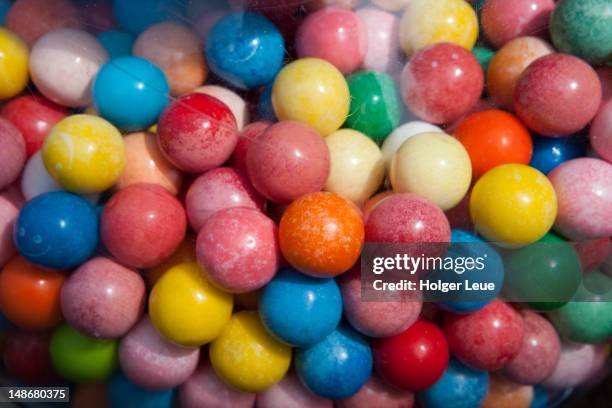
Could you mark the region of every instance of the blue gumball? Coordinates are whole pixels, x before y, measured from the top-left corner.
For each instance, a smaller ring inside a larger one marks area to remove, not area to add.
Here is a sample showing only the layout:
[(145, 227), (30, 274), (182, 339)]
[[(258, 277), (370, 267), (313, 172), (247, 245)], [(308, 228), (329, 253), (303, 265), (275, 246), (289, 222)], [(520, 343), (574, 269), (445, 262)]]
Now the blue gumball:
[(292, 346), (303, 347), (311, 345), (320, 341), (334, 331), (342, 317), (342, 297), (337, 284), (334, 279), (321, 279), (307, 276), (293, 269), (288, 268), (279, 272), (276, 276), (265, 288), (259, 301), (259, 311), (262, 322), (269, 332), (284, 343)]
[(549, 392), (543, 386), (539, 385), (534, 385), (534, 393), (532, 401), (530, 408), (547, 408), (549, 401)]
[(161, 390), (151, 390), (143, 388), (131, 382), (122, 374), (118, 374), (108, 383), (108, 400), (111, 408), (121, 408), (125, 407), (136, 408), (172, 408), (173, 394), (173, 389)]
[(487, 372), (476, 370), (466, 366), (456, 360), (452, 359), (449, 363), (448, 367), (440, 379), (433, 385), (422, 392), (418, 393), (418, 397), (424, 408), (470, 408), (479, 407), (484, 400), (487, 394), (489, 386), (489, 376)]
[(152, 25), (168, 20), (181, 21), (185, 20), (186, 10), (186, 1), (166, 0), (113, 0), (112, 6), (115, 19), (123, 29), (137, 35), (142, 32)]
[(532, 158), (529, 165), (537, 169), (546, 175), (563, 162), (584, 156), (586, 153), (586, 138), (581, 135), (574, 135), (567, 137), (551, 137), (533, 136), (533, 149)]
[(0, 0), (0, 25), (4, 25), (5, 23), (5, 17), (12, 5), (12, 1), (10, 0)]
[(131, 132), (145, 129), (155, 123), (169, 101), (169, 87), (168, 82), (162, 70), (147, 60), (136, 57), (120, 57), (110, 61), (102, 67), (95, 79), (93, 86), (93, 93), (94, 107), (101, 116), (123, 130)]
[(236, 12), (226, 16), (215, 24), (207, 37), (206, 50), (207, 61), (212, 71), (221, 78), (237, 88), (244, 89), (251, 89), (271, 83), (281, 68), (284, 56), (284, 41), (280, 32), (269, 20), (262, 16), (251, 12)]
[(373, 359), (371, 349), (368, 343), (365, 339), (346, 324), (341, 324), (337, 329), (320, 342), (306, 348), (297, 348), (295, 356), (295, 369), (302, 382), (314, 393), (329, 399), (343, 399), (354, 395), (369, 379), (372, 373)]
[(19, 253), (31, 262), (46, 267), (56, 269), (71, 269), (81, 264), (93, 255), (98, 244), (98, 216), (96, 211), (89, 203), (79, 196), (66, 192), (61, 191), (47, 193), (36, 197), (24, 205), (19, 214), (14, 229), (14, 239)]
[(111, 59), (132, 55), (132, 48), (136, 38), (130, 33), (118, 31), (108, 31), (98, 35), (98, 39), (107, 51)]

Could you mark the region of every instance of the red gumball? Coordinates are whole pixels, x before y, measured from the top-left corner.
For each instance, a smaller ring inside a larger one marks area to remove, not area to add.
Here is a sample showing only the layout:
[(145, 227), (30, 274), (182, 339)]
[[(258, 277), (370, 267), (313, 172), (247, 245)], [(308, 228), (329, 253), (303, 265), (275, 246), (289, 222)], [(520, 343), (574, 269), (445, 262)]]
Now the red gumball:
[(20, 330), (16, 330), (8, 333), (5, 340), (3, 358), (7, 374), (20, 380), (28, 384), (37, 385), (44, 385), (59, 382), (59, 378), (54, 369), (51, 360), (49, 350), (50, 334), (43, 332), (31, 332)]
[(200, 173), (222, 165), (231, 155), (238, 141), (238, 133), (236, 120), (229, 107), (216, 98), (202, 93), (193, 93), (181, 97), (172, 102), (160, 116), (157, 133), (160, 148), (168, 160), (179, 169), (193, 173)]
[(272, 123), (265, 121), (260, 121), (249, 124), (240, 133), (238, 142), (231, 157), (230, 162), (232, 166), (246, 174), (247, 174), (247, 167), (246, 163), (248, 151), (254, 139), (261, 135)]
[(118, 261), (126, 266), (136, 268), (150, 268), (159, 264), (169, 257), (178, 248), (186, 233), (187, 221), (184, 209), (179, 201), (161, 186), (149, 184), (136, 184), (127, 187), (116, 193), (106, 205), (102, 214), (100, 226), (102, 243)]
[(388, 338), (377, 340), (373, 343), (374, 362), (375, 368), (381, 377), (397, 387), (413, 391), (420, 391), (431, 386), (442, 376), (448, 365), (449, 357), (448, 344), (442, 331), (434, 324), (424, 319), (420, 319), (401, 334)]
[(443, 327), (452, 353), (463, 363), (476, 369), (487, 371), (494, 371), (502, 368), (517, 356), (521, 348), (524, 332), (523, 320), (519, 313), (503, 301), (495, 300), (482, 309), (467, 315), (462, 315), (447, 313), (444, 318)]

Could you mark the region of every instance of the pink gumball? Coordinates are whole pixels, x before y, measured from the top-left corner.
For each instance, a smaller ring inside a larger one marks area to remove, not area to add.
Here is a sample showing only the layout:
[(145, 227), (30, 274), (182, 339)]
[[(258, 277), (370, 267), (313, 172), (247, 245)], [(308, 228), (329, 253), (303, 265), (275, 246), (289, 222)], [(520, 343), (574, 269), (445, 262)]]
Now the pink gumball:
[(367, 70), (372, 70), (385, 72), (394, 71), (399, 65), (400, 58), (399, 37), (399, 20), (394, 14), (372, 7), (368, 7), (357, 10), (356, 14), (363, 22), (365, 26), (368, 38), (368, 46), (362, 67)]
[(612, 163), (612, 99), (603, 103), (591, 125), (589, 137), (592, 147), (599, 157), (611, 163)]
[(89, 260), (79, 267), (66, 281), (62, 287), (61, 294), (61, 302), (62, 314), (69, 324), (83, 334), (89, 337), (109, 339), (121, 337), (131, 329), (138, 321), (143, 311), (146, 294), (144, 281), (138, 273), (124, 267), (108, 258), (100, 257)]
[(191, 227), (197, 232), (212, 215), (217, 211), (229, 208), (238, 207), (249, 208), (257, 210), (263, 210), (265, 201), (252, 186), (246, 175), (232, 168), (222, 167), (207, 172), (197, 178), (190, 187), (186, 196), (186, 209)]
[(612, 99), (612, 67), (601, 67), (595, 70), (600, 80), (602, 87), (602, 104)]
[(247, 157), (247, 153), (253, 140), (263, 134), (266, 129), (272, 125), (272, 122), (263, 121), (259, 121), (250, 124), (245, 127), (240, 134), (238, 142), (230, 160), (231, 165), (240, 171), (247, 174), (247, 167), (246, 163)]
[(120, 341), (119, 350), (119, 361), (123, 372), (130, 381), (145, 388), (152, 389), (169, 389), (184, 383), (196, 369), (200, 354), (200, 348), (187, 348), (172, 344), (163, 339), (152, 324), (148, 316), (144, 316)]
[(328, 177), (330, 169), (330, 155), (329, 150), (323, 138), (313, 129), (307, 125), (292, 121), (283, 121), (271, 126), (261, 135), (253, 140), (247, 154), (247, 168), (249, 177), (256, 189), (266, 198), (272, 201), (288, 204), (297, 198), (306, 194), (321, 191)]
[(257, 408), (333, 408), (333, 402), (315, 394), (310, 391), (305, 387), (294, 373), (290, 372), (279, 382), (264, 391), (257, 394)]
[(587, 344), (579, 344), (566, 342), (562, 344), (559, 358), (554, 370), (550, 376), (541, 385), (553, 389), (562, 389), (574, 387), (588, 380), (591, 375), (602, 367), (606, 360), (607, 354), (605, 345)]
[(211, 282), (228, 292), (241, 293), (253, 291), (262, 287), (272, 279), (279, 267), (280, 257), (277, 228), (273, 221), (259, 211), (246, 208), (230, 208), (215, 213), (208, 219), (199, 232), (196, 244), (196, 251), (198, 262)]
[(558, 204), (558, 215), (554, 226), (555, 230), (570, 239), (575, 240), (594, 239), (612, 236), (612, 176), (612, 165), (602, 160), (591, 158), (579, 158), (563, 163), (552, 171), (548, 176), (556, 192)]
[(25, 164), (26, 158), (26, 148), (25, 143), (20, 131), (10, 122), (4, 118), (0, 118), (0, 190), (4, 189), (15, 181), (19, 176)]
[(19, 207), (6, 196), (4, 191), (0, 196), (0, 268), (14, 256), (15, 252), (15, 248), (13, 238), (13, 227), (16, 219), (19, 213)]
[(364, 407), (397, 408), (412, 408), (415, 402), (414, 393), (406, 390), (402, 390), (388, 384), (380, 379), (377, 375), (373, 375), (370, 379), (356, 394), (349, 398), (337, 402), (337, 408), (360, 408)]
[(119, 262), (129, 267), (138, 268), (150, 268), (158, 265), (169, 257), (178, 247), (185, 236), (187, 224), (185, 212), (180, 202), (171, 194), (161, 186), (150, 184), (136, 184), (127, 187), (117, 192), (106, 205), (102, 214), (100, 226), (101, 239), (104, 245)]
[(439, 43), (421, 50), (413, 55), (403, 70), (401, 77), (401, 90), (404, 101), (409, 110), (421, 119), (437, 124), (450, 123), (458, 119), (472, 108), (480, 98), (484, 84), (484, 77), (482, 69), (475, 57), (466, 49), (458, 45), (447, 43)]

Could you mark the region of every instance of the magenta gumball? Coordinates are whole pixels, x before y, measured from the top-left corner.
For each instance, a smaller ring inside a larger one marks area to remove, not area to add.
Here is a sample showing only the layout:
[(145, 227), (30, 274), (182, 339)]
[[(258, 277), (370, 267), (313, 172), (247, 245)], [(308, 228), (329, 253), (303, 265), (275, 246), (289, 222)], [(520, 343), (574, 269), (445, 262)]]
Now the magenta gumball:
[(283, 121), (271, 126), (262, 134), (251, 142), (247, 155), (247, 167), (249, 177), (255, 188), (266, 198), (272, 201), (287, 204), (305, 194), (321, 191), (328, 177), (330, 170), (330, 154), (327, 145), (318, 132), (305, 124), (292, 121)]
[(410, 391), (400, 389), (388, 384), (382, 380), (376, 375), (372, 375), (369, 381), (354, 395), (347, 399), (337, 401), (337, 408), (360, 408), (364, 407), (399, 408), (413, 408), (415, 401), (414, 393)]
[(589, 136), (592, 148), (596, 152), (598, 156), (612, 164), (612, 99), (603, 103), (591, 125)]
[(87, 261), (71, 274), (62, 287), (61, 294), (61, 303), (62, 313), (68, 324), (86, 336), (95, 338), (108, 339), (121, 337), (131, 329), (138, 321), (143, 311), (146, 294), (144, 282), (140, 274), (121, 265), (108, 258), (99, 257)]
[(200, 354), (200, 348), (187, 348), (172, 344), (163, 339), (152, 324), (148, 316), (144, 316), (121, 340), (119, 348), (119, 359), (122, 371), (130, 381), (142, 387), (150, 389), (169, 389), (184, 383), (196, 369)]
[(226, 167), (221, 167), (209, 171), (198, 177), (192, 184), (187, 192), (185, 201), (187, 213), (191, 227), (198, 232), (207, 220), (217, 211), (229, 208), (238, 207), (249, 208), (262, 211), (266, 202), (252, 186), (246, 175), (232, 168)]
[(585, 62), (579, 58), (566, 54), (554, 53), (539, 58), (530, 64), (523, 73), (517, 83), (514, 92), (514, 109), (519, 117), (529, 128), (542, 135), (549, 136), (566, 136), (577, 132), (583, 128), (593, 119), (600, 105), (602, 92), (601, 84), (595, 71)]
[(257, 408), (333, 408), (333, 402), (313, 393), (306, 388), (299, 379), (294, 372), (290, 372), (279, 382), (264, 391), (257, 394)]
[(552, 171), (548, 176), (556, 192), (558, 204), (558, 215), (554, 225), (555, 230), (567, 238), (574, 240), (596, 239), (612, 236), (612, 176), (612, 165), (602, 160), (591, 158), (579, 158), (563, 163)]
[(14, 182), (19, 176), (25, 164), (26, 158), (26, 148), (25, 143), (20, 131), (10, 121), (0, 117), (0, 191)]
[(239, 293), (254, 291), (264, 286), (273, 278), (279, 267), (281, 258), (278, 240), (277, 228), (273, 221), (259, 211), (246, 208), (231, 208), (214, 213), (206, 222), (200, 230), (196, 244), (196, 253), (198, 262), (211, 282), (222, 289), (230, 292)]
[(447, 43), (439, 43), (421, 50), (413, 55), (403, 70), (401, 77), (401, 90), (404, 101), (409, 110), (423, 120), (437, 124), (451, 123), (467, 113), (478, 101), (482, 92), (484, 84), (484, 77), (482, 69), (475, 57), (466, 49), (458, 45)]

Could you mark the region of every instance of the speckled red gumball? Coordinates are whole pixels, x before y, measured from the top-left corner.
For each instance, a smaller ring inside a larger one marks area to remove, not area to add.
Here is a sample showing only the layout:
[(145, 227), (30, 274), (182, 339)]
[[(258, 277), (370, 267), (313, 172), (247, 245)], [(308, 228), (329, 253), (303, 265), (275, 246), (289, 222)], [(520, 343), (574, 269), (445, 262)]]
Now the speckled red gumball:
[(25, 164), (26, 158), (26, 150), (25, 143), (20, 131), (9, 121), (3, 118), (0, 118), (0, 181), (0, 191), (7, 187), (12, 183), (17, 180)]
[(349, 398), (342, 400), (336, 402), (338, 408), (358, 408), (369, 407), (392, 408), (413, 408), (415, 400), (414, 395), (411, 391), (399, 389), (383, 381), (376, 375), (372, 375), (369, 381), (354, 395)]
[(230, 164), (237, 169), (247, 174), (247, 166), (246, 162), (247, 158), (247, 153), (254, 139), (261, 135), (273, 123), (265, 121), (259, 121), (250, 124), (245, 127), (239, 135), (238, 141), (230, 160)]
[(5, 338), (3, 346), (3, 360), (5, 369), (7, 374), (24, 382), (31, 385), (42, 385), (59, 382), (60, 380), (52, 365), (49, 350), (50, 334), (45, 332), (31, 332), (17, 329), (8, 333)]

